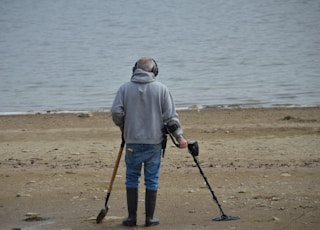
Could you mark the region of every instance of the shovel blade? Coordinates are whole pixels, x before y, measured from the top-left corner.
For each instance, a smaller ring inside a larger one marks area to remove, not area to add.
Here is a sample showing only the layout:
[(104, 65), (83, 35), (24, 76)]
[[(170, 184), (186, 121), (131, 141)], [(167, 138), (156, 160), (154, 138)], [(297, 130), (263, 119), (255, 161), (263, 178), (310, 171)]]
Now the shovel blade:
[(109, 207), (104, 208), (106, 209), (101, 209), (101, 210), (96, 219), (96, 223), (99, 224), (101, 223), (107, 214), (107, 213), (109, 209)]
[(232, 216), (222, 215), (219, 217), (213, 218), (213, 221), (226, 221), (237, 220), (241, 218), (238, 216)]

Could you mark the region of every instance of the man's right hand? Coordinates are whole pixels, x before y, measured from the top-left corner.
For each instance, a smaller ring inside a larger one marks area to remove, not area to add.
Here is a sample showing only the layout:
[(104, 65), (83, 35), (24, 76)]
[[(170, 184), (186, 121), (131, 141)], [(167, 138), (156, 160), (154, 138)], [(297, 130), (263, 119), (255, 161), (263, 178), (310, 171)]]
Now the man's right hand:
[(186, 148), (188, 145), (187, 139), (186, 141), (184, 138), (181, 138), (179, 141), (179, 148)]

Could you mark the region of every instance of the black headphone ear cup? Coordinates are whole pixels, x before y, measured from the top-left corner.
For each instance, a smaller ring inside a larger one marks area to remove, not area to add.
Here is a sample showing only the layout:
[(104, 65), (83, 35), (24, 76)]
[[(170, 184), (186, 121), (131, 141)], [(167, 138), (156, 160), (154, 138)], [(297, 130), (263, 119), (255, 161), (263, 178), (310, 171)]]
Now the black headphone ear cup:
[(159, 72), (157, 64), (155, 60), (153, 59), (152, 59), (154, 63), (154, 65), (152, 69), (152, 73), (153, 72), (155, 76), (157, 76)]
[(138, 65), (137, 61), (132, 69), (133, 74), (137, 68), (137, 63)]
[[(154, 63), (154, 65), (152, 69), (152, 73), (153, 72), (155, 76), (157, 76), (159, 71), (158, 68), (156, 61), (153, 59), (152, 59)], [(137, 68), (138, 64), (138, 63), (137, 61), (132, 69), (133, 74)]]

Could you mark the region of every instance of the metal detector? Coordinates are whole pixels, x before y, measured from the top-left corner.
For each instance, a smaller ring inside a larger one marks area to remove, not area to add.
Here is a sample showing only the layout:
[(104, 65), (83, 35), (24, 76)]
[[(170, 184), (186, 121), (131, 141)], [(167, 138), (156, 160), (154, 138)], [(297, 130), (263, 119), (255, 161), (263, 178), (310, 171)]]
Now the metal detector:
[[(213, 218), (212, 220), (215, 221), (224, 221), (237, 220), (241, 218), (238, 216), (232, 216), (226, 215), (222, 209), (222, 208), (208, 181), (206, 176), (205, 176), (201, 167), (198, 159), (199, 151), (199, 146), (197, 141), (188, 141), (188, 150), (191, 155), (192, 155), (193, 159), (197, 166), (200, 172), (206, 183), (206, 184), (212, 195), (214, 200), (218, 206), (220, 211), (220, 217)], [(169, 132), (169, 135), (173, 142), (178, 148), (179, 146), (179, 144), (177, 144), (171, 134)]]

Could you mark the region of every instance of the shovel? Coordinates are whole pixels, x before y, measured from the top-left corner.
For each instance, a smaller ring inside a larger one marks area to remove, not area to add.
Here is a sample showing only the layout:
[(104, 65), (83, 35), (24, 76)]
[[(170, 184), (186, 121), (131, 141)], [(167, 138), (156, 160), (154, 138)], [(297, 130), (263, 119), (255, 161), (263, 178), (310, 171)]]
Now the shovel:
[(117, 172), (120, 161), (124, 147), (125, 143), (123, 136), (122, 135), (122, 140), (119, 151), (116, 161), (113, 171), (113, 172), (109, 186), (107, 195), (105, 201), (105, 208), (101, 209), (101, 210), (96, 219), (96, 223), (98, 224), (102, 222), (102, 221), (105, 217), (106, 216), (109, 209), (108, 202), (111, 192), (113, 185)]

